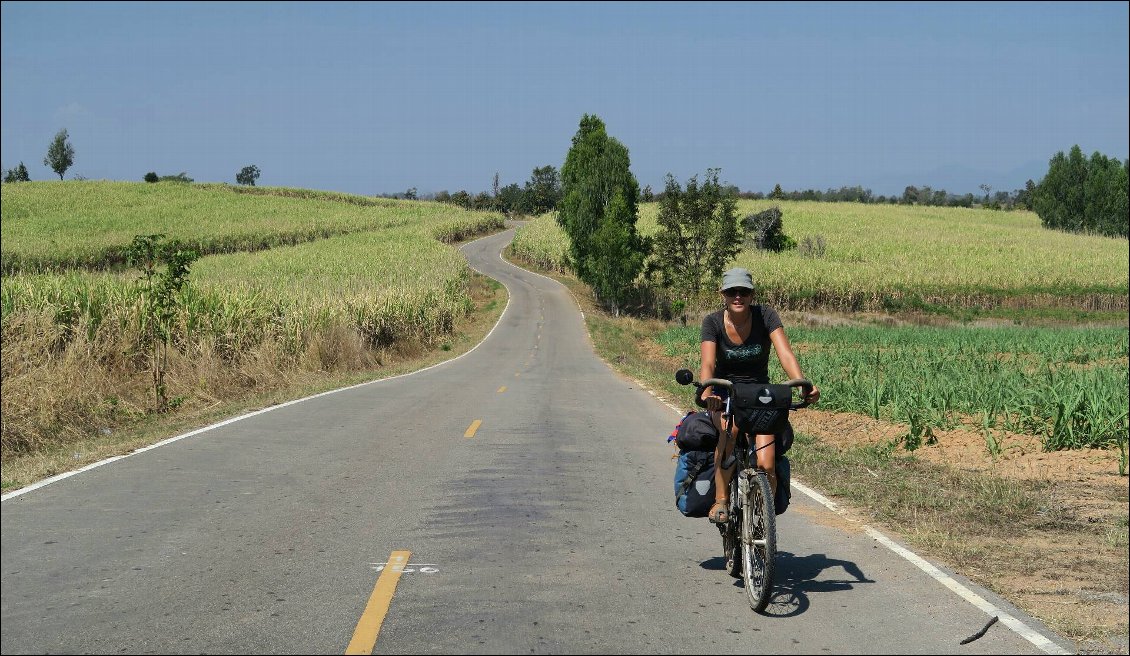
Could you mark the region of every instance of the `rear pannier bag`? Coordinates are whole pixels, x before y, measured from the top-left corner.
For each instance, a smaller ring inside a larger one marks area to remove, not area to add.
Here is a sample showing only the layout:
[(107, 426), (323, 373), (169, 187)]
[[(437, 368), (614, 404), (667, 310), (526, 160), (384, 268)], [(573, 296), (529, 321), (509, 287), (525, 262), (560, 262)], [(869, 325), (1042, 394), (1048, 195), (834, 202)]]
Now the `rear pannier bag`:
[(677, 509), (686, 517), (706, 517), (715, 500), (715, 489), (714, 476), (715, 470), (714, 451), (690, 450), (681, 450), (678, 455), (674, 478), (674, 485)]

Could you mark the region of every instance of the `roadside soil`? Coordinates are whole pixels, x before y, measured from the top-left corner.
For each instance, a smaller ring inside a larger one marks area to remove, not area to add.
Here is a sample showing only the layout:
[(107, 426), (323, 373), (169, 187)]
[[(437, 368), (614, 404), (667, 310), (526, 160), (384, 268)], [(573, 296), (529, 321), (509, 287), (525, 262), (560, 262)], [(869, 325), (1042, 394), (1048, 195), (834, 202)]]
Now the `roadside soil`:
[[(997, 433), (1002, 454), (992, 457), (979, 430), (957, 429), (936, 432), (937, 444), (920, 446), (914, 453), (917, 458), (943, 466), (995, 476), (1018, 483), (1050, 483), (1055, 496), (1049, 497), (1048, 512), (1058, 512), (1070, 519), (1072, 529), (1041, 531), (1020, 530), (1010, 538), (967, 535), (960, 551), (972, 555), (964, 562), (953, 562), (954, 552), (923, 549), (930, 556), (947, 562), (957, 570), (1044, 621), (1052, 629), (1077, 642), (1081, 653), (1128, 653), (1128, 561), (1127, 542), (1128, 478), (1118, 474), (1118, 450), (1092, 450), (1043, 452), (1037, 437), (1010, 433)], [(882, 422), (867, 417), (809, 409), (792, 417), (796, 430), (840, 448), (895, 442), (907, 433), (907, 426)], [(854, 513), (879, 527), (899, 533), (896, 527), (882, 527), (860, 510)]]

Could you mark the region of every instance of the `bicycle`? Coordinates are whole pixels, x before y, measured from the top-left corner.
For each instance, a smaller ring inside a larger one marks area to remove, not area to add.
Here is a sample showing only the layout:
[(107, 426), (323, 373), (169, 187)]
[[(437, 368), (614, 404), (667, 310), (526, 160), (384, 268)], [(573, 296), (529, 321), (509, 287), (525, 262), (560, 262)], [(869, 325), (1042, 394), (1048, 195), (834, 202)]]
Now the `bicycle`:
[[(739, 428), (731, 455), (720, 466), (727, 470), (737, 462), (737, 469), (730, 480), (728, 520), (718, 525), (722, 538), (728, 573), (735, 578), (743, 578), (747, 598), (752, 609), (760, 614), (768, 605), (774, 574), (774, 556), (776, 549), (775, 502), (766, 472), (757, 466), (756, 449), (750, 442), (752, 434), (773, 434), (786, 423), (789, 411), (806, 407), (809, 403), (803, 399), (814, 386), (806, 379), (791, 379), (780, 384), (734, 383), (728, 380), (713, 378), (700, 382), (694, 381), (692, 372), (684, 368), (676, 373), (676, 381), (681, 385), (694, 385), (697, 390), (695, 398), (699, 407), (707, 407), (701, 395), (705, 387), (718, 386), (728, 390), (723, 412), (724, 428), (728, 435), (736, 420)], [(793, 394), (796, 388), (802, 388), (802, 400), (796, 401)]]

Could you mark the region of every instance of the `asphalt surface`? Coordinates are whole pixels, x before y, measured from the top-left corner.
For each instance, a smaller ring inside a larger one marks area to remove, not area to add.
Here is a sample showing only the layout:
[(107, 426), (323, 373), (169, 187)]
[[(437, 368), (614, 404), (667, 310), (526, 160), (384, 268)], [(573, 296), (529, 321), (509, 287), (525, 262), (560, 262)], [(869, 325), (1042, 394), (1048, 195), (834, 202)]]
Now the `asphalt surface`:
[[(706, 520), (683, 518), (674, 506), (672, 449), (665, 441), (679, 415), (594, 356), (577, 304), (561, 284), (502, 262), (498, 254), (513, 234), (508, 231), (464, 246), (470, 265), (505, 284), (511, 302), (486, 341), (467, 355), (431, 369), (282, 406), (82, 473), (3, 501), (0, 652), (14, 653), (344, 653), (392, 551), (412, 552), (383, 620), (374, 653), (1044, 653), (1034, 642), (999, 622), (971, 644), (958, 644), (984, 627), (990, 616), (821, 504), (794, 491), (793, 507), (779, 518), (778, 587), (768, 616), (751, 613), (741, 586), (723, 570), (719, 533)], [(988, 592), (975, 591), (1067, 650), (1072, 647)]]

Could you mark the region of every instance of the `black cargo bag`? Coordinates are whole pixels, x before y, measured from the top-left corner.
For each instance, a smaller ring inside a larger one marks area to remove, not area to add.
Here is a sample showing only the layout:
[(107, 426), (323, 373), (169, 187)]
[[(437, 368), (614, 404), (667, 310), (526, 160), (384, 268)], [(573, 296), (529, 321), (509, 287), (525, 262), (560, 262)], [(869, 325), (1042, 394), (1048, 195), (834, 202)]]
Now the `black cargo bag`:
[(789, 408), (793, 398), (793, 388), (787, 385), (750, 383), (734, 383), (734, 397), (730, 404), (739, 428), (751, 435), (763, 434), (780, 434), (787, 424)]
[(691, 451), (712, 451), (716, 449), (719, 438), (718, 432), (708, 412), (696, 412), (686, 415), (676, 429), (675, 442), (679, 449)]

